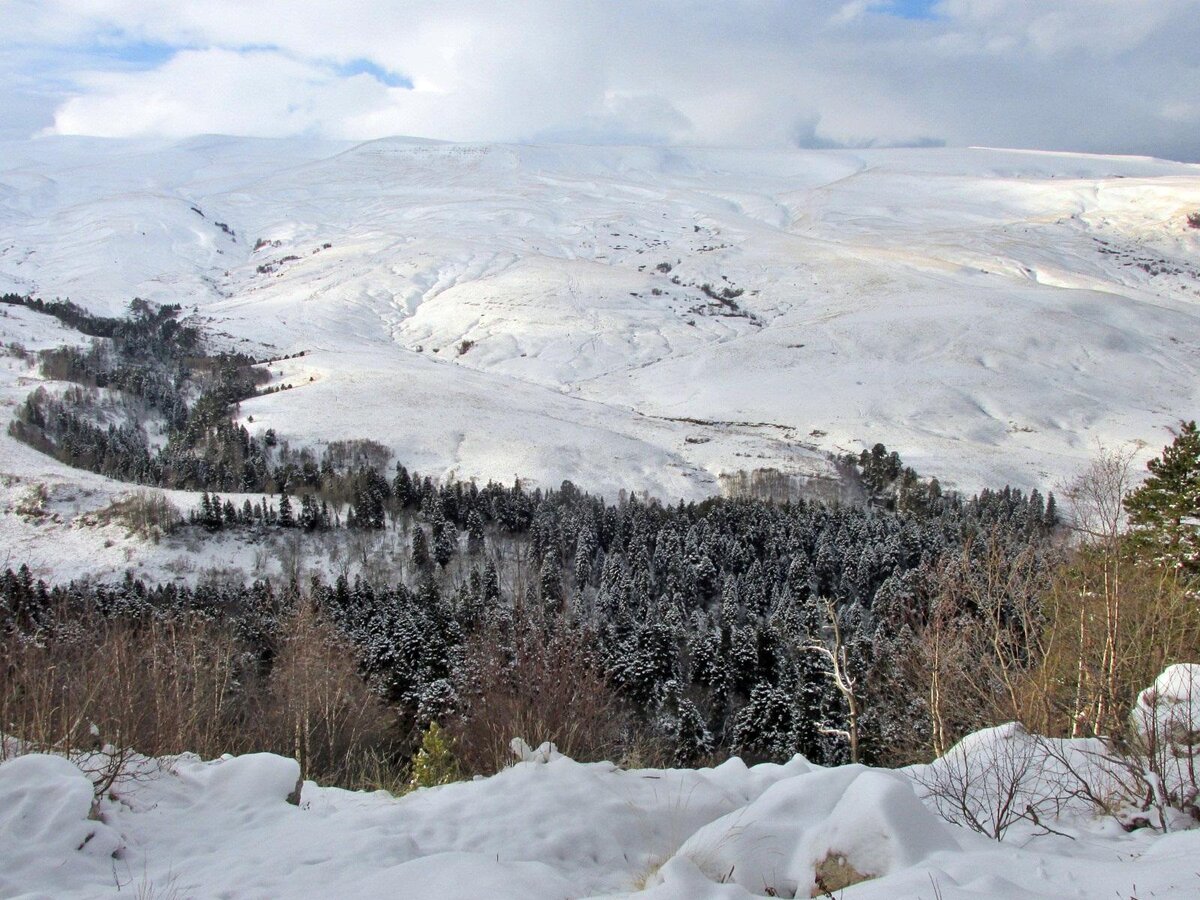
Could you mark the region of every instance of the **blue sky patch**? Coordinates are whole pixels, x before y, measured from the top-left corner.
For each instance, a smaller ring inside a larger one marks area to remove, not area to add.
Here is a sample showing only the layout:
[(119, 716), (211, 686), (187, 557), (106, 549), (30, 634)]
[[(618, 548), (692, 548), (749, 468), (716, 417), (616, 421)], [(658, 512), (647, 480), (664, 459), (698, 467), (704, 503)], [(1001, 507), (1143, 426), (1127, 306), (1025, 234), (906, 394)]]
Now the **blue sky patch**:
[(399, 87), (412, 89), (413, 85), (411, 80), (405, 76), (387, 69), (368, 59), (360, 58), (335, 67), (338, 74), (344, 76), (350, 76), (360, 74), (367, 74), (389, 87)]
[(938, 0), (888, 0), (874, 7), (875, 11), (907, 19), (934, 19), (939, 17), (934, 8), (937, 4)]
[(89, 46), (79, 48), (92, 55), (114, 60), (135, 68), (155, 68), (170, 60), (177, 51), (184, 48), (161, 42), (138, 40), (129, 40), (121, 34), (102, 37)]

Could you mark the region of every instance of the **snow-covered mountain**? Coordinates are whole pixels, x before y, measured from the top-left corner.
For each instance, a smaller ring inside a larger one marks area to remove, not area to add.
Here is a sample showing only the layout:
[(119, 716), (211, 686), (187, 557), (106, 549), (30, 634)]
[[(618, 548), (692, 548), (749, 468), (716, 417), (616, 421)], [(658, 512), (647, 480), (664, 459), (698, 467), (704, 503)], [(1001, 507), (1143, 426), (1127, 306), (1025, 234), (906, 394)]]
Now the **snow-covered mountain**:
[(210, 137), (171, 143), (54, 138), (0, 145), (0, 290), (70, 298), (94, 310), (117, 312), (134, 296), (186, 305), (237, 346), (309, 354), (272, 367), (287, 390), (242, 404), (242, 417), (298, 440), (375, 437), (424, 473), (556, 483), (566, 477), (611, 496), (621, 487), (650, 490), (670, 499), (713, 493), (719, 474), (768, 466), (809, 475), (830, 474), (825, 452), (884, 442), (919, 470), (967, 488), (1006, 483), (1044, 487), (1077, 470), (1101, 442), (1166, 442), (1166, 427), (1200, 407), (1200, 231), (1187, 228), (1186, 212), (1200, 209), (1200, 166), (1145, 159), (974, 149), (786, 152), (443, 144), (403, 139), (347, 144)]

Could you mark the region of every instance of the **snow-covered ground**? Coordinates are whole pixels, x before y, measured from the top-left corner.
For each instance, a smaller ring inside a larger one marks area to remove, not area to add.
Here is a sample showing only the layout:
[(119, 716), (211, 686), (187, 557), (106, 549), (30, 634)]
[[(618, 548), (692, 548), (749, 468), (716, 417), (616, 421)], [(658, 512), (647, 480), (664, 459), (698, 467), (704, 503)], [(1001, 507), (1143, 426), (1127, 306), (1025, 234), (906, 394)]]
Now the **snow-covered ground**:
[(242, 415), (301, 440), (374, 437), (422, 472), (556, 484), (566, 477), (612, 498), (619, 489), (649, 490), (667, 499), (713, 494), (720, 473), (771, 466), (795, 473), (828, 475), (822, 452), (884, 442), (922, 471), (967, 489), (1007, 483), (1046, 488), (1077, 471), (1099, 443), (1147, 441), (1147, 456), (1168, 440), (1167, 426), (1196, 414), (1200, 393), (1200, 231), (1186, 228), (1186, 212), (1200, 208), (1200, 167), (1155, 160), (977, 149), (784, 152), (443, 144), (401, 139), (349, 144), (208, 137), (168, 143), (56, 138), (0, 145), (0, 289), (71, 298), (93, 309), (116, 313), (134, 296), (186, 305), (234, 345), (311, 352), (275, 368), (295, 388), (244, 404)]
[[(836, 897), (864, 898), (1185, 898), (1200, 895), (1200, 831), (1124, 831), (1116, 822), (1073, 813), (1015, 824), (999, 842), (940, 818), (923, 795), (921, 772), (896, 772), (857, 766), (820, 768), (797, 757), (785, 765), (764, 764), (748, 768), (736, 758), (709, 770), (623, 770), (608, 763), (580, 764), (563, 757), (517, 763), (494, 777), (416, 791), (398, 799), (384, 792), (356, 793), (304, 782), (297, 805), (288, 804), (300, 777), (296, 761), (263, 753), (204, 762), (194, 757), (134, 761), (136, 774), (93, 806), (92, 781), (63, 757), (33, 753), (0, 763), (0, 898), (178, 897), (267, 898), (333, 897), (474, 898), (526, 900), (632, 896), (676, 900), (822, 896), (817, 875)], [(994, 752), (1009, 732), (1002, 729), (973, 736), (968, 753)], [(842, 890), (837, 878), (847, 867), (869, 879)]]

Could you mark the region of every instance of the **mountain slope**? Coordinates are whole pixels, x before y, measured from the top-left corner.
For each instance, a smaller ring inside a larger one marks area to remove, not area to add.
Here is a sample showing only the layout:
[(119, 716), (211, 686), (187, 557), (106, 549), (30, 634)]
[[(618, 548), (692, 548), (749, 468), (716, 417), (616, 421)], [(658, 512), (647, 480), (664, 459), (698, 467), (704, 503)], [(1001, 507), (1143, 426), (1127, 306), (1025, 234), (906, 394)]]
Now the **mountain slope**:
[(0, 290), (68, 296), (94, 309), (117, 311), (133, 296), (186, 304), (235, 345), (310, 352), (275, 369), (294, 389), (243, 404), (242, 415), (299, 440), (376, 437), (422, 471), (556, 483), (564, 477), (610, 494), (623, 487), (645, 488), (671, 499), (712, 493), (719, 473), (770, 466), (799, 474), (830, 475), (822, 450), (853, 449), (882, 440), (926, 473), (967, 488), (1005, 482), (1042, 487), (1076, 470), (1100, 442), (1163, 441), (1166, 425), (1195, 414), (1200, 390), (1200, 232), (1185, 228), (1185, 211), (1200, 208), (1200, 167), (1153, 160), (988, 150), (736, 152), (711, 150), (454, 145), (398, 139), (350, 145), (212, 137), (172, 143), (52, 139), (0, 145)]

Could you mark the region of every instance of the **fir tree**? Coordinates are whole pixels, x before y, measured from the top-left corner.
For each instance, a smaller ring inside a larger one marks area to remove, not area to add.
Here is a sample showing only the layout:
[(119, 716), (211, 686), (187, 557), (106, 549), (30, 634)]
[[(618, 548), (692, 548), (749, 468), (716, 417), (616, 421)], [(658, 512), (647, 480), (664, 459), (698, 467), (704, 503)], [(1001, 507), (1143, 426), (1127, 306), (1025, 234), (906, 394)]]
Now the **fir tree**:
[(1183, 423), (1173, 443), (1163, 448), (1161, 456), (1148, 462), (1149, 477), (1126, 498), (1126, 506), (1135, 543), (1149, 550), (1153, 555), (1189, 572), (1200, 573), (1200, 436), (1195, 421)]
[(713, 737), (695, 703), (687, 699), (680, 699), (678, 703), (678, 711), (675, 719), (674, 742), (674, 760), (676, 765), (682, 767), (693, 767), (714, 750)]
[(752, 758), (759, 756), (776, 761), (785, 761), (795, 753), (794, 709), (788, 694), (780, 687), (766, 683), (754, 686), (749, 702), (738, 711), (734, 726), (734, 742), (739, 751)]
[(411, 557), (414, 567), (421, 570), (429, 568), (432, 562), (427, 539), (423, 528), (419, 525), (414, 525), (411, 546)]
[(433, 525), (433, 556), (440, 567), (445, 568), (457, 552), (458, 548), (458, 532), (454, 525), (445, 519), (436, 519)]
[(415, 789), (439, 786), (461, 780), (462, 776), (458, 762), (455, 756), (452, 738), (443, 731), (436, 721), (433, 721), (423, 735), (421, 746), (413, 758), (411, 768), (410, 788)]
[(552, 554), (547, 554), (540, 569), (538, 587), (539, 595), (545, 614), (549, 617), (556, 615), (561, 609), (562, 595), (561, 575), (556, 560)]
[(281, 488), (280, 493), (280, 500), (278, 514), (278, 523), (281, 527), (288, 528), (295, 526), (293, 510), (286, 488)]
[(478, 510), (472, 509), (467, 518), (468, 544), (468, 553), (472, 556), (476, 556), (483, 552), (485, 545), (485, 528), (483, 519)]

